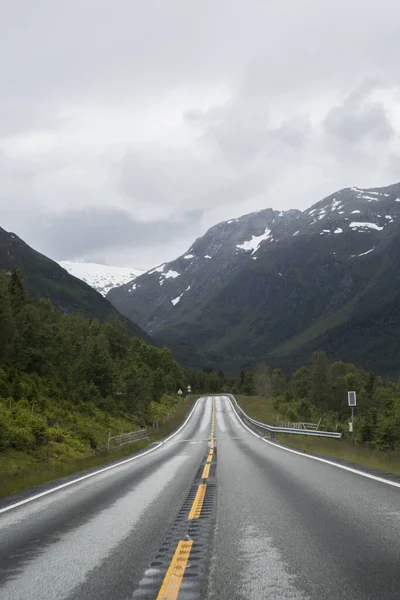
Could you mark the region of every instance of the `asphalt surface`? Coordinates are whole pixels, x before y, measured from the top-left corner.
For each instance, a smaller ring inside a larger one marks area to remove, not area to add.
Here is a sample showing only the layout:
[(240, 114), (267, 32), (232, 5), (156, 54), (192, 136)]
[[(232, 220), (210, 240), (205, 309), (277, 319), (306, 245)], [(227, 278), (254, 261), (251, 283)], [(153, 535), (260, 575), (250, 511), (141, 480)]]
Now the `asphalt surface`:
[[(211, 466), (214, 501), (209, 500), (199, 524), (207, 522), (212, 531), (202, 551), (208, 558), (202, 577), (202, 597), (221, 600), (278, 598), (295, 599), (400, 600), (400, 489), (276, 447), (251, 434), (239, 421), (228, 398), (215, 398), (215, 434), (217, 450)], [(138, 597), (138, 586), (185, 506), (202, 469), (209, 445), (212, 399), (204, 398), (199, 401), (186, 425), (176, 436), (149, 454), (2, 513), (0, 509), (0, 600), (60, 600), (126, 600)], [(178, 598), (183, 600), (190, 597), (188, 579)]]

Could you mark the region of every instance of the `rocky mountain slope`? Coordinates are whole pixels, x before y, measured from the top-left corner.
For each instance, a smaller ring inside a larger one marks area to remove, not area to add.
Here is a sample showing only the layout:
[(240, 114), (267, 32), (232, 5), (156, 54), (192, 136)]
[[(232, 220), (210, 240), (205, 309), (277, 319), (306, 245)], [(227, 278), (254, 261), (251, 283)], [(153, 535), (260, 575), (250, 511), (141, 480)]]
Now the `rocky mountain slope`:
[(400, 183), (383, 188), (361, 189), (353, 187), (338, 191), (305, 211), (276, 212), (269, 209), (217, 225), (196, 241), (186, 254), (171, 263), (163, 265), (137, 278), (134, 282), (110, 291), (108, 297), (119, 310), (168, 342), (193, 344), (207, 356), (219, 356), (223, 367), (230, 369), (265, 358), (272, 363), (293, 368), (307, 359), (313, 349), (323, 347), (333, 358), (351, 360), (366, 368), (374, 368), (378, 362), (381, 373), (400, 372), (400, 362), (394, 352), (400, 330), (399, 244), (400, 240)]
[(59, 264), (73, 276), (83, 281), (89, 285), (104, 296), (113, 288), (134, 280), (138, 276), (145, 272), (142, 270), (125, 267), (111, 266), (95, 263), (86, 263), (74, 261), (60, 261)]
[(122, 316), (106, 299), (84, 282), (71, 275), (57, 263), (31, 248), (16, 235), (0, 228), (0, 269), (4, 269), (9, 272), (17, 268), (21, 269), (25, 276), (29, 292), (33, 296), (47, 298), (64, 313), (74, 312), (102, 320), (112, 317), (123, 320), (127, 325), (130, 333), (149, 341), (149, 336), (139, 327)]
[(107, 298), (126, 316), (139, 323), (150, 333), (156, 333), (163, 330), (165, 326), (181, 322), (185, 315), (197, 310), (200, 306), (222, 291), (234, 275), (242, 271), (264, 242), (277, 236), (284, 236), (293, 230), (293, 225), (301, 215), (300, 211), (277, 212), (269, 208), (240, 218), (221, 223), (208, 230), (204, 236), (196, 240), (186, 253), (174, 261), (160, 265), (126, 284), (110, 291)]

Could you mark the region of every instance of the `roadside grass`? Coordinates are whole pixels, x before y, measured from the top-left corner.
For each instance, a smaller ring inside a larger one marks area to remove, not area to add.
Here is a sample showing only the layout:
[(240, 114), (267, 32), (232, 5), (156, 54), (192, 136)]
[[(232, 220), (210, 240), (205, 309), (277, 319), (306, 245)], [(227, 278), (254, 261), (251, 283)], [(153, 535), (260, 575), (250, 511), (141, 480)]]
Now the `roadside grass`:
[(275, 426), (277, 423), (278, 413), (273, 404), (272, 399), (258, 396), (253, 396), (235, 395), (236, 399), (241, 407), (248, 415), (254, 419), (266, 424)]
[[(400, 476), (400, 452), (385, 452), (368, 448), (358, 443), (354, 444), (347, 436), (341, 439), (306, 438), (295, 434), (280, 434), (276, 436), (276, 441), (305, 453), (342, 460), (357, 465)], [(278, 414), (273, 405), (272, 400), (254, 396), (240, 396), (236, 396), (239, 404), (249, 416), (261, 422), (271, 425), (276, 425)]]
[(178, 402), (169, 415), (165, 417), (165, 422), (159, 426), (157, 430), (151, 430), (149, 440), (143, 440), (132, 444), (128, 444), (120, 449), (112, 452), (102, 451), (88, 455), (82, 454), (73, 456), (67, 447), (63, 448), (60, 443), (58, 450), (58, 455), (45, 460), (25, 452), (10, 449), (0, 453), (0, 498), (76, 473), (77, 474), (97, 466), (101, 466), (134, 454), (166, 436), (178, 428), (196, 401), (192, 397), (186, 400)]

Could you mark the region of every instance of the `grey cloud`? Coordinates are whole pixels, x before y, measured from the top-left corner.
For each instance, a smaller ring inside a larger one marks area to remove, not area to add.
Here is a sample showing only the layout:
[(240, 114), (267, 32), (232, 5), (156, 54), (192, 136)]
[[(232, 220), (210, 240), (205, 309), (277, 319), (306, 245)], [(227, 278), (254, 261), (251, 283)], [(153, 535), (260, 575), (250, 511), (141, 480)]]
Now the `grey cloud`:
[(154, 240), (163, 245), (174, 236), (179, 235), (184, 227), (190, 226), (199, 220), (199, 213), (195, 211), (190, 211), (184, 215), (183, 222), (171, 221), (157, 221), (150, 223), (141, 223), (135, 220), (128, 211), (117, 208), (100, 208), (92, 207), (81, 210), (70, 210), (58, 215), (54, 215), (37, 221), (35, 225), (40, 233), (41, 249), (57, 259), (79, 259), (96, 255), (102, 260), (107, 252), (116, 250), (121, 247), (129, 248), (132, 253), (138, 250), (145, 251), (154, 244)]
[(371, 138), (380, 141), (387, 141), (394, 134), (394, 130), (383, 104), (379, 102), (371, 100), (368, 95), (363, 95), (356, 92), (348, 97), (342, 105), (333, 107), (327, 116), (324, 122), (324, 126), (327, 132), (350, 143), (356, 143), (361, 141), (366, 138)]
[(378, 185), (398, 176), (395, 164), (400, 153), (398, 124), (393, 117), (400, 99), (398, 25), (400, 10), (397, 0), (353, 0), (326, 0), (322, 11), (314, 0), (271, 2), (255, 0), (216, 0), (212, 2), (116, 0), (111, 9), (110, 0), (42, 0), (16, 0), (2, 5), (0, 20), (0, 70), (3, 76), (0, 103), (0, 226), (14, 230), (35, 247), (57, 258), (89, 258), (141, 267), (170, 258), (188, 248), (195, 237), (216, 221), (270, 206), (280, 209), (302, 208), (345, 185)]

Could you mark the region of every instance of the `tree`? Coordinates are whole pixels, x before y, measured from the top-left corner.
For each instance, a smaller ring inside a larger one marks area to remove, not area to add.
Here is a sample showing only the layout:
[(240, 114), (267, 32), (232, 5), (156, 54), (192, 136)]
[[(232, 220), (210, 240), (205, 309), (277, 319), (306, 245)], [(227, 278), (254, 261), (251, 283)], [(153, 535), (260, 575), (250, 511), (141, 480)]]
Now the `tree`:
[(309, 368), (304, 366), (297, 370), (292, 377), (290, 384), (290, 387), (294, 396), (301, 399), (309, 398), (311, 391), (311, 373)]
[(311, 369), (311, 380), (310, 399), (313, 404), (325, 411), (329, 410), (331, 399), (329, 373), (329, 366), (327, 357), (325, 353), (321, 351), (318, 351), (313, 354)]
[(255, 390), (257, 394), (263, 397), (268, 398), (273, 395), (273, 381), (270, 372), (270, 370), (265, 362), (260, 362), (257, 366), (254, 373), (254, 380)]
[(255, 394), (255, 390), (254, 373), (251, 371), (247, 371), (245, 374), (244, 379), (243, 390), (244, 394), (249, 395), (253, 395)]
[(27, 297), (26, 287), (22, 271), (18, 269), (12, 272), (8, 287), (10, 295), (11, 304), (13, 315), (17, 316), (25, 305)]

